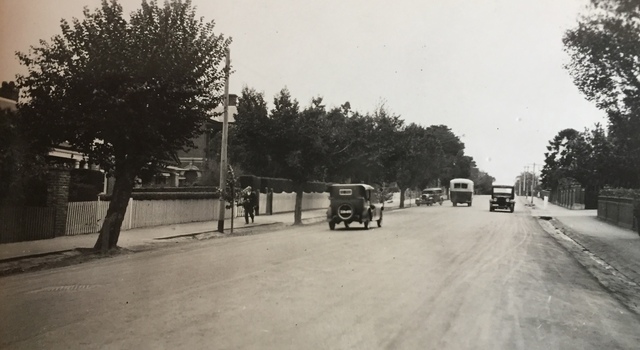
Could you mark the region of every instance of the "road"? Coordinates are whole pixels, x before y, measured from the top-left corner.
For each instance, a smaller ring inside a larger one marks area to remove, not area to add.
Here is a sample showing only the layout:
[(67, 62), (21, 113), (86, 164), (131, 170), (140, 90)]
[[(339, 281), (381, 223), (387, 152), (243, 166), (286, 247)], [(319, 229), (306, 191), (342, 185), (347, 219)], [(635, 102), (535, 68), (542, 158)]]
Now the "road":
[(623, 307), (520, 206), (514, 213), (488, 211), (488, 197), (476, 197), (472, 207), (452, 206), (415, 207), (386, 213), (382, 227), (366, 231), (353, 224), (350, 230), (329, 231), (326, 224), (289, 228), (264, 234), (211, 240), (95, 261), (81, 265), (0, 278), (0, 348), (17, 349), (369, 349), (635, 349), (640, 343), (640, 318)]

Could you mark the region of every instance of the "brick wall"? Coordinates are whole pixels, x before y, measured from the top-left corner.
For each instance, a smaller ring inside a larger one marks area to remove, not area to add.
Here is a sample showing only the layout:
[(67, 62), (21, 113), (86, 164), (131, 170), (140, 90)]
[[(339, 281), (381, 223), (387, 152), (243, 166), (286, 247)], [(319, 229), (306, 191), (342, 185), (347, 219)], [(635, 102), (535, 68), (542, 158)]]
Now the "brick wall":
[(66, 231), (67, 214), (69, 190), (70, 178), (70, 170), (65, 168), (50, 168), (47, 174), (47, 207), (55, 208), (54, 231), (54, 237), (64, 236)]

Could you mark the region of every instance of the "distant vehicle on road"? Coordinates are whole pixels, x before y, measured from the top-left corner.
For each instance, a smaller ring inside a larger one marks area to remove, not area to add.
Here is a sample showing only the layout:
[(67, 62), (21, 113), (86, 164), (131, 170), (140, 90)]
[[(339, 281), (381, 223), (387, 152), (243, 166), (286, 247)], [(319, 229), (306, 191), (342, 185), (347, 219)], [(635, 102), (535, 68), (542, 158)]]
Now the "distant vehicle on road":
[(442, 205), (443, 201), (443, 190), (440, 188), (427, 188), (423, 190), (420, 198), (416, 199), (416, 205), (420, 206), (421, 205), (425, 205), (430, 206), (436, 203)]
[(491, 190), (490, 207), (490, 211), (492, 212), (497, 209), (511, 210), (509, 211), (513, 214), (515, 207), (515, 195), (514, 186), (506, 185), (493, 185)]
[(470, 207), (472, 204), (474, 189), (474, 185), (473, 181), (468, 179), (462, 178), (457, 178), (450, 181), (449, 197), (454, 207), (458, 204), (466, 203)]
[(364, 184), (335, 184), (329, 186), (330, 200), (330, 206), (327, 211), (327, 219), (330, 229), (334, 230), (336, 225), (342, 222), (347, 229), (352, 222), (364, 223), (364, 228), (368, 230), (370, 222), (376, 221), (379, 228), (382, 224), (382, 214), (384, 207), (384, 203), (376, 203), (375, 189), (372, 186)]

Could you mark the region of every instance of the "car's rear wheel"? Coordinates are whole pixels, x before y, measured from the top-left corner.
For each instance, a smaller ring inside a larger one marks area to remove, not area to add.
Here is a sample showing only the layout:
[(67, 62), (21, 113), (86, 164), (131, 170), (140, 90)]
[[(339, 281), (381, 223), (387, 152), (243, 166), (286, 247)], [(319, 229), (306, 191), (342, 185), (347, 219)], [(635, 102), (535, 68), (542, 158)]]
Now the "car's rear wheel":
[(335, 225), (337, 225), (333, 222), (329, 222), (329, 226), (330, 230), (335, 230)]
[(493, 212), (495, 210), (494, 207), (490, 207), (490, 212)]
[(367, 212), (368, 216), (364, 222), (364, 228), (368, 230), (369, 228), (369, 224), (372, 218), (372, 214), (371, 210), (368, 210)]
[(515, 208), (515, 207), (513, 204), (510, 208), (510, 212), (513, 213)]
[(457, 203), (455, 202), (453, 202), (453, 206), (456, 207), (457, 205)]
[(377, 220), (377, 226), (380, 227), (382, 226), (382, 218), (381, 218)]

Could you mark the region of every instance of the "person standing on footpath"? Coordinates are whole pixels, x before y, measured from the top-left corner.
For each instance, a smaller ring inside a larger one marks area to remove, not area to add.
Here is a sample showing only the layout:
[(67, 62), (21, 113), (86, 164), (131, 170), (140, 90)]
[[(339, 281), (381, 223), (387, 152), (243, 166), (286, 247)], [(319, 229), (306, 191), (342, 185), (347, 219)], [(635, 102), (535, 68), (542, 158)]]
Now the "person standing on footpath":
[(242, 201), (245, 214), (244, 213), (245, 220), (245, 224), (249, 224), (249, 217), (251, 218), (251, 222), (254, 223), (254, 209), (257, 205), (256, 194), (249, 185), (243, 192), (243, 201)]

